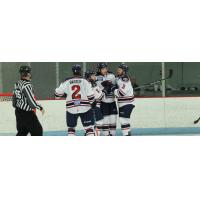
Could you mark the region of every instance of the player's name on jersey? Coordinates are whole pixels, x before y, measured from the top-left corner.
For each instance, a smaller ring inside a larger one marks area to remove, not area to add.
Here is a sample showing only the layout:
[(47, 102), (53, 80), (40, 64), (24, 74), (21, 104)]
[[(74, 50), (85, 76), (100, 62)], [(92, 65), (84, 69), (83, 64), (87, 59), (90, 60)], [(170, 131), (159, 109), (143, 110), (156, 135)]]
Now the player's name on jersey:
[(75, 80), (70, 80), (70, 84), (79, 83), (83, 82), (82, 81), (81, 79), (73, 79)]

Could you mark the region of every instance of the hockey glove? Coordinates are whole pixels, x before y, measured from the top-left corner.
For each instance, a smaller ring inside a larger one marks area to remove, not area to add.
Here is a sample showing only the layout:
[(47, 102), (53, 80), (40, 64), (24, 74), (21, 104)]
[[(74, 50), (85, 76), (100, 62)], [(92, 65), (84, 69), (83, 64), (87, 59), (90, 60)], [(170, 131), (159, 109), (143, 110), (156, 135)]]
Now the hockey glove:
[(94, 109), (95, 108), (97, 103), (96, 102), (95, 100), (91, 105), (91, 108)]
[(112, 84), (112, 82), (107, 80), (108, 81), (104, 81), (100, 84), (105, 88), (110, 87)]
[(111, 91), (113, 94), (115, 90), (119, 88), (118, 87), (117, 85), (112, 85), (111, 87)]

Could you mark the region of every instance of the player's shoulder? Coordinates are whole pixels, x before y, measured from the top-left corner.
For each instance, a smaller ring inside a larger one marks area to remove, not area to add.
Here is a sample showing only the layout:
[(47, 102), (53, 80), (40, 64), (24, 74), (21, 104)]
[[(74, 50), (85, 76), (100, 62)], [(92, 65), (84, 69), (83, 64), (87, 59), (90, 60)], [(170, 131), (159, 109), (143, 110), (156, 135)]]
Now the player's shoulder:
[(84, 81), (85, 79), (84, 78), (80, 76), (81, 77), (69, 77), (65, 79), (62, 83), (71, 83), (75, 82)]
[(91, 85), (92, 85), (91, 82), (90, 83), (87, 79), (83, 78), (82, 77), (83, 83), (85, 83)]
[(21, 79), (22, 80), (19, 80), (16, 84), (21, 87), (23, 88), (32, 86), (30, 81)]
[(68, 77), (64, 79), (63, 83), (68, 81), (74, 78), (75, 77)]
[(115, 76), (113, 72), (110, 71), (109, 70), (107, 74), (111, 76)]
[(114, 78), (115, 78), (115, 74), (109, 71), (108, 70), (107, 77)]

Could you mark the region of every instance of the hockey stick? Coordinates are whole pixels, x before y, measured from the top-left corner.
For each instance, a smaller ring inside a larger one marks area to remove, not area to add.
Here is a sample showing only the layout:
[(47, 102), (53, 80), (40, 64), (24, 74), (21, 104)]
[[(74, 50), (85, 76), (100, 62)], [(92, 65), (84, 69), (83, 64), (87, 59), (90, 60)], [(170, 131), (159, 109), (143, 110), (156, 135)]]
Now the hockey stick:
[(169, 74), (167, 78), (162, 79), (152, 82), (148, 83), (138, 87), (134, 88), (134, 90), (135, 90), (148, 87), (156, 84), (169, 79), (172, 78), (173, 74), (173, 70), (171, 68), (169, 71)]
[(200, 120), (200, 116), (198, 119), (194, 121), (194, 124), (197, 124)]

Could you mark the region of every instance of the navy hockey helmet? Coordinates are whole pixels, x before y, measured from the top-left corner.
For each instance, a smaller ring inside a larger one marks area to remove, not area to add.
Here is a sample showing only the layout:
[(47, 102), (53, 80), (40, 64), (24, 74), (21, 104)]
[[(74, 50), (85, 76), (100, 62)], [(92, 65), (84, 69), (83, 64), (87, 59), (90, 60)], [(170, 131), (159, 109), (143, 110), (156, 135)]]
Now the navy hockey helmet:
[(81, 74), (81, 65), (77, 64), (74, 64), (72, 67), (72, 72), (75, 74)]
[(125, 64), (123, 63), (118, 66), (118, 67), (122, 69), (125, 73), (128, 72), (128, 66)]
[(100, 72), (100, 70), (107, 67), (108, 65), (105, 63), (98, 63), (97, 66), (97, 71)]
[(86, 71), (85, 74), (85, 79), (89, 80), (91, 76), (97, 74), (93, 71)]

